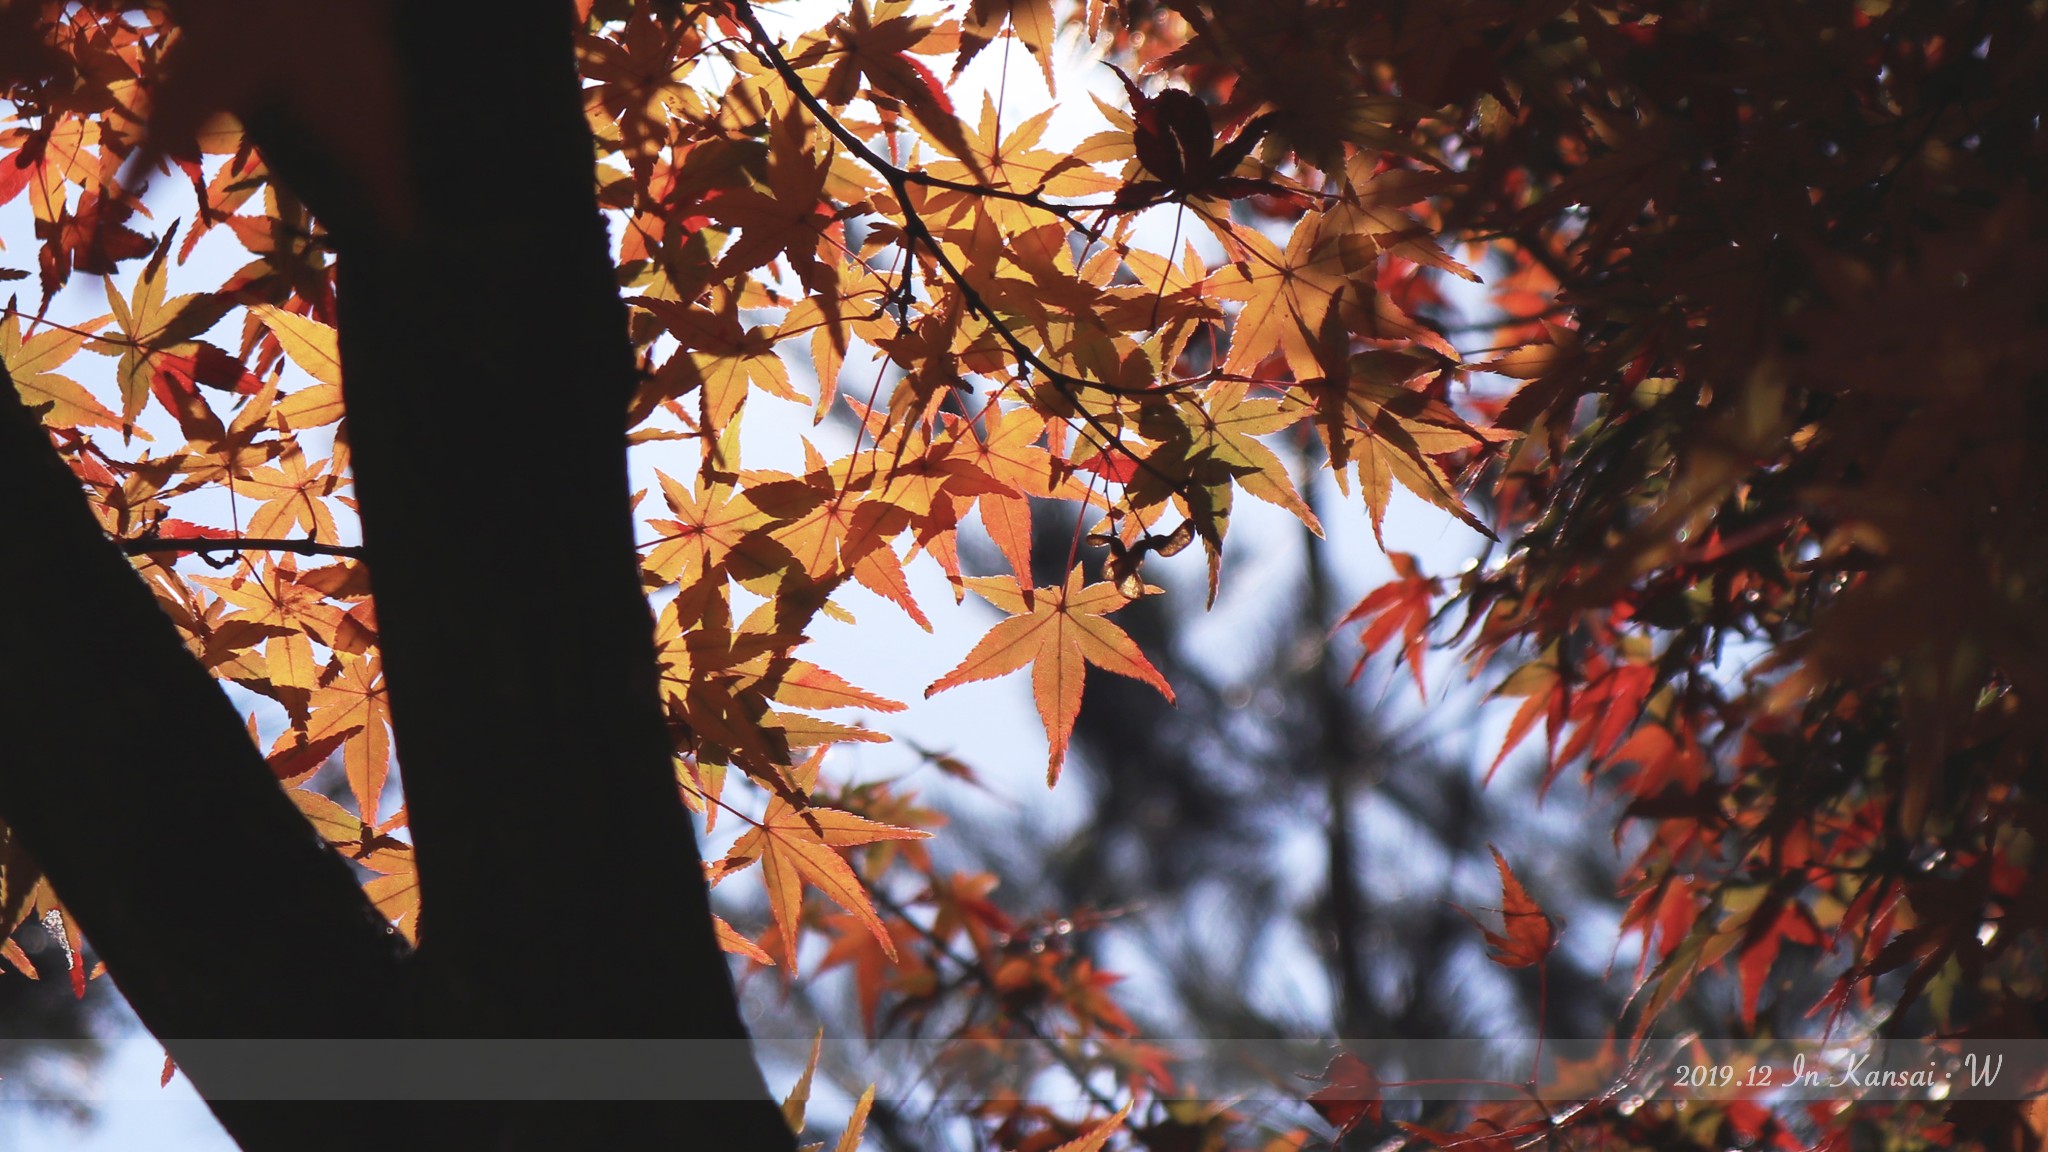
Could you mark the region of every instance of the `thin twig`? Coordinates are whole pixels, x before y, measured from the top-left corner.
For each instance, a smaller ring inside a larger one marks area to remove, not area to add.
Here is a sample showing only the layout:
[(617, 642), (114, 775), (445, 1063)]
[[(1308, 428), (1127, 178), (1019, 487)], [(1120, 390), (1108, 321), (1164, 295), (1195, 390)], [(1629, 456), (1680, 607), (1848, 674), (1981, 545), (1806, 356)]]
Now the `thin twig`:
[[(960, 968), (992, 995), (1000, 999), (1002, 993), (983, 964), (960, 956), (930, 928), (909, 915), (906, 909), (885, 892), (869, 884), (862, 878), (863, 885), (882, 909), (907, 924), (929, 944), (937, 955)], [(1098, 1106), (1113, 1113), (1119, 1109), (1115, 1102), (1091, 1084), (1086, 1068), (1031, 1018), (1020, 1014), (1012, 1018), (1024, 1028), (1029, 1037), (1045, 1047), (1087, 1096)], [(1127, 1126), (1135, 1126), (1128, 1119)]]
[[(1106, 443), (1177, 492), (1185, 485), (1130, 449), (1103, 421), (1080, 404), (1079, 391), (1090, 388), (1116, 395), (1158, 395), (1172, 388), (1129, 388), (1107, 382), (1085, 380), (1055, 368), (1018, 336), (975, 289), (945, 250), (910, 199), (909, 186), (913, 184), (1026, 203), (1060, 214), (1057, 208), (1032, 195), (936, 178), (895, 164), (873, 150), (823, 105), (766, 31), (748, 0), (736, 0), (732, 9), (754, 39), (753, 52), (779, 75), (793, 96), (825, 130), (885, 180), (899, 204), (906, 241), (922, 244), (958, 291), (969, 311), (984, 321), (1022, 365), (1039, 373), (1075, 406), (1076, 414)], [(1071, 226), (1080, 226), (1062, 214)]]

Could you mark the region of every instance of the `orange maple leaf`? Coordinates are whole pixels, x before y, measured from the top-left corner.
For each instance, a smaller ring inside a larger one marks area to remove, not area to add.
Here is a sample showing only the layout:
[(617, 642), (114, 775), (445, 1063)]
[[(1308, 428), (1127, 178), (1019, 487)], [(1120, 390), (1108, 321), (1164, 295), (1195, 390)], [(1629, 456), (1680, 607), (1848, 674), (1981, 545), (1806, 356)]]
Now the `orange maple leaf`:
[(420, 905), (419, 883), (415, 865), (408, 854), (395, 854), (375, 866), (382, 873), (364, 883), (364, 891), (374, 905), (410, 943), (417, 943), (418, 912)]
[[(789, 973), (797, 973), (796, 940), (802, 908), (802, 886), (807, 883), (858, 918), (893, 960), (897, 954), (888, 930), (877, 914), (858, 876), (840, 853), (841, 849), (887, 840), (926, 839), (928, 832), (878, 823), (844, 811), (813, 806), (797, 807), (783, 795), (773, 797), (764, 815), (710, 871), (713, 884), (757, 861), (762, 864), (764, 881)], [(805, 790), (814, 780), (822, 752), (796, 772), (798, 787)]]
[(1150, 684), (1173, 702), (1172, 688), (1126, 633), (1103, 617), (1131, 602), (1112, 584), (1104, 582), (1083, 587), (1081, 570), (1076, 567), (1063, 587), (1042, 587), (1026, 593), (1012, 576), (967, 579), (966, 583), (982, 597), (1012, 616), (996, 625), (953, 670), (927, 688), (926, 697), (958, 684), (1001, 676), (1032, 663), (1034, 696), (1049, 739), (1048, 784), (1056, 783), (1079, 708), (1087, 663)]
[(327, 643), (341, 623), (342, 610), (328, 602), (323, 592), (300, 583), (294, 565), (267, 561), (260, 573), (250, 572), (231, 578), (192, 577), (192, 581), (209, 589), (237, 610), (227, 620), (244, 620), (271, 631), (265, 652), (269, 678), (278, 688), (291, 688), (311, 692), (317, 685), (321, 667), (315, 662), (309, 640)]
[(713, 915), (714, 931), (718, 944), (723, 951), (744, 956), (762, 965), (773, 966), (774, 961), (768, 953), (735, 929), (723, 919)]
[[(943, 83), (923, 64), (910, 55), (919, 51), (945, 51), (957, 46), (957, 40), (935, 34), (939, 28), (927, 18), (903, 14), (901, 4), (878, 4), (873, 18), (863, 0), (857, 0), (828, 26), (833, 47), (823, 54), (837, 57), (816, 93), (821, 100), (837, 109), (858, 96), (860, 81), (865, 78), (871, 95), (898, 102), (930, 140), (947, 152), (966, 161), (973, 157)], [(809, 62), (800, 54), (796, 63)]]
[(1284, 252), (1262, 234), (1246, 228), (1227, 233), (1239, 246), (1231, 275), (1219, 277), (1217, 295), (1243, 300), (1223, 370), (1236, 376), (1251, 373), (1269, 356), (1280, 352), (1297, 379), (1311, 379), (1323, 374), (1315, 352), (1315, 336), (1336, 301), (1355, 280), (1368, 277), (1376, 266), (1378, 248), (1369, 237), (1332, 225), (1326, 213), (1305, 215), (1290, 236)]
[(742, 580), (763, 575), (771, 567), (759, 557), (745, 554), (748, 535), (775, 521), (761, 511), (748, 496), (723, 483), (706, 483), (701, 475), (689, 488), (656, 469), (662, 493), (675, 519), (650, 519), (647, 525), (663, 533), (642, 565), (649, 575), (663, 584), (691, 584), (724, 567), (737, 550), (746, 562), (737, 566), (735, 574)]
[[(937, 159), (927, 168), (932, 176), (964, 184), (979, 183), (1009, 191), (1058, 197), (1085, 196), (1113, 191), (1119, 183), (1067, 152), (1037, 148), (1054, 114), (1050, 107), (1016, 125), (1007, 135), (1001, 133), (1001, 117), (994, 102), (986, 94), (977, 127), (960, 126), (971, 152), (961, 161)], [(1008, 233), (1019, 236), (1044, 222), (1044, 210), (1017, 202), (948, 191), (934, 194), (928, 206), (937, 218), (972, 228), (971, 215), (984, 214)]]
[(1126, 1104), (1121, 1110), (1079, 1138), (1057, 1148), (1052, 1152), (1101, 1152), (1110, 1137), (1115, 1133), (1131, 1111), (1131, 1104)]
[(593, 122), (601, 120), (617, 123), (626, 154), (633, 160), (649, 160), (669, 143), (672, 121), (700, 118), (704, 112), (703, 101), (688, 80), (702, 47), (702, 36), (693, 25), (666, 29), (649, 8), (639, 8), (615, 38), (585, 34), (579, 37), (578, 52), (583, 74), (592, 83), (583, 93)]
[(305, 733), (307, 741), (316, 743), (341, 737), (345, 773), (363, 819), (376, 820), (390, 759), (389, 707), (382, 679), (381, 660), (375, 656), (365, 659), (338, 653), (335, 664), (324, 673), (308, 704), (311, 717)]
[[(937, 979), (923, 959), (913, 950), (899, 960), (894, 952), (885, 953), (879, 941), (869, 933), (859, 916), (847, 913), (835, 913), (825, 919), (824, 928), (832, 937), (832, 943), (819, 965), (823, 972), (850, 964), (859, 1008), (868, 1036), (876, 1037), (878, 1015), (883, 993), (890, 986), (902, 986), (921, 977), (936, 984)], [(899, 919), (889, 926), (897, 944), (908, 944), (917, 938), (917, 928)]]

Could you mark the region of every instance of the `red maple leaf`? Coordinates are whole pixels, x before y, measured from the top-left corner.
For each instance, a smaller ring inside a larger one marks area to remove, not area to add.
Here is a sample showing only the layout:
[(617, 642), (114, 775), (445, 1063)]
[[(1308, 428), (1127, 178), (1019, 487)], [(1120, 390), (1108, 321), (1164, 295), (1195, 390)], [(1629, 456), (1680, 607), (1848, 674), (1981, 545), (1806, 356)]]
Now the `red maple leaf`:
[(1336, 1128), (1339, 1139), (1367, 1119), (1379, 1124), (1382, 1117), (1381, 1082), (1372, 1067), (1347, 1050), (1339, 1053), (1326, 1068), (1320, 1078), (1325, 1086), (1307, 1096), (1306, 1100), (1315, 1111)]
[(1528, 893), (1498, 850), (1489, 845), (1502, 881), (1502, 903), (1499, 910), (1503, 921), (1503, 932), (1494, 932), (1463, 908), (1459, 910), (1480, 929), (1490, 950), (1490, 959), (1504, 967), (1515, 968), (1534, 966), (1545, 959), (1556, 943), (1556, 925)]

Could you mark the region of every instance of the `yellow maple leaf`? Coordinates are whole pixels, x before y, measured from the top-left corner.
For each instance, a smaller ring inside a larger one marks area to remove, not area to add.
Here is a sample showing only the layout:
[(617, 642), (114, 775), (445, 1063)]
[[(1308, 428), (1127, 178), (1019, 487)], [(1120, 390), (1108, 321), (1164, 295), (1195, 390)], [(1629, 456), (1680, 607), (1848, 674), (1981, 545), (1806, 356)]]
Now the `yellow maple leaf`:
[(307, 737), (310, 742), (356, 730), (342, 744), (344, 770), (363, 819), (376, 820), (390, 756), (389, 706), (382, 681), (381, 661), (374, 657), (366, 659), (339, 654), (339, 668), (325, 677), (310, 699)]
[(88, 333), (105, 321), (104, 316), (73, 329), (49, 328), (23, 340), (18, 315), (10, 310), (0, 322), (0, 362), (24, 402), (32, 407), (52, 404), (45, 421), (62, 427), (121, 427), (121, 420), (75, 381), (51, 371), (71, 358), (83, 346)]
[(329, 542), (337, 540), (336, 523), (323, 498), (334, 493), (343, 479), (327, 473), (327, 461), (315, 462), (309, 469), (302, 450), (291, 444), (277, 459), (282, 468), (260, 467), (251, 470), (241, 487), (264, 501), (249, 517), (245, 531), (252, 537), (284, 538), (302, 527), (310, 539)]
[(249, 309), (270, 331), (291, 361), (320, 384), (339, 387), (342, 379), (337, 331), (319, 320), (270, 305), (254, 305)]

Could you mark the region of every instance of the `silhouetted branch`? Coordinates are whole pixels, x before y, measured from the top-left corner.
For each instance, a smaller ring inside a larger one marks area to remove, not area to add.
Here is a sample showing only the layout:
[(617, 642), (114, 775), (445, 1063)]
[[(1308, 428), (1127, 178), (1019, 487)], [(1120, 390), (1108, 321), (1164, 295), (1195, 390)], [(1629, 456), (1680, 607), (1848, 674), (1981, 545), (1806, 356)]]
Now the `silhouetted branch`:
[(186, 553), (200, 555), (224, 552), (263, 551), (289, 552), (300, 555), (363, 559), (366, 554), (363, 546), (328, 544), (301, 539), (235, 537), (228, 539), (143, 537), (118, 539), (116, 543), (124, 553), (132, 556), (165, 553)]

